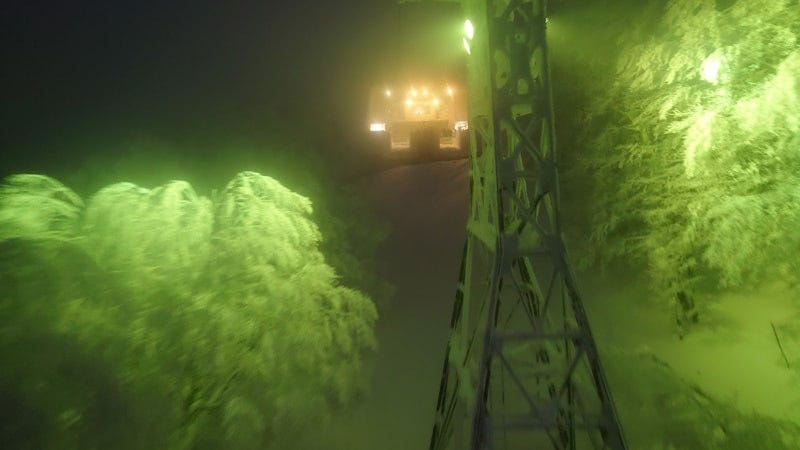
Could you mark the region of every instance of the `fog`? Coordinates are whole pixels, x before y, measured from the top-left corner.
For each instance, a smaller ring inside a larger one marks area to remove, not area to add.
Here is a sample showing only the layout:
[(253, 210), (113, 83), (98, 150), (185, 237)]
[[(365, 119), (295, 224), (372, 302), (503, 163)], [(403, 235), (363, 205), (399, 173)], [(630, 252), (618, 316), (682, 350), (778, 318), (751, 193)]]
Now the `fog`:
[[(218, 205), (230, 180), (248, 170), (274, 179), (293, 194), (309, 199), (313, 212), (297, 214), (317, 227), (322, 238), (308, 255), (322, 254), (336, 275), (329, 282), (362, 293), (376, 308), (375, 349), (358, 353), (359, 374), (341, 383), (347, 401), (325, 403), (324, 414), (289, 424), (269, 445), (286, 450), (424, 449), (430, 436), (468, 212), (468, 161), (382, 160), (365, 132), (369, 87), (399, 76), (397, 48), (407, 47), (394, 0), (259, 2), (60, 2), (41, 0), (6, 3), (0, 16), (0, 46), (4, 67), (0, 81), (0, 177), (31, 172), (53, 177), (89, 204), (99, 190), (125, 181), (150, 190), (174, 180), (185, 180), (203, 202)], [(796, 285), (774, 276), (726, 291), (713, 282), (719, 267), (707, 268), (697, 294), (706, 304), (698, 329), (677, 338), (672, 306), (651, 271), (654, 264), (638, 253), (601, 265), (605, 243), (592, 242), (599, 210), (623, 207), (598, 202), (598, 192), (614, 183), (613, 176), (598, 181), (585, 162), (598, 155), (593, 140), (610, 121), (586, 119), (619, 79), (619, 55), (643, 42), (621, 41), (630, 30), (656, 28), (669, 2), (553, 0), (548, 28), (566, 237), (622, 422), (633, 448), (698, 448), (705, 441), (726, 449), (791, 448), (798, 442), (800, 393), (796, 388), (798, 345)], [(35, 330), (23, 341), (0, 336), (0, 403), (0, 448), (111, 448), (117, 429), (139, 430), (146, 438), (128, 440), (129, 448), (155, 448), (169, 432), (169, 384), (148, 379), (128, 392), (116, 366), (76, 340), (57, 338), (60, 309), (51, 308), (51, 299), (85, 296), (83, 289), (100, 279), (89, 299), (103, 305), (122, 305), (112, 281), (123, 269), (95, 271), (97, 258), (70, 251), (40, 251), (41, 234), (20, 241), (18, 218), (0, 214), (1, 281), (0, 330)], [(34, 436), (60, 436), (60, 426), (77, 420), (72, 410), (52, 412), (72, 403), (100, 405), (82, 419), (98, 438), (58, 442)], [(231, 448), (230, 436), (207, 437), (185, 447), (170, 440), (170, 448)], [(240, 286), (242, 272), (220, 274), (203, 261), (203, 272), (221, 286)], [(128, 344), (100, 326), (97, 343), (127, 355)], [(247, 239), (277, 248), (290, 236), (265, 243), (251, 236), (241, 237), (242, 249), (257, 249)], [(46, 209), (38, 196), (27, 204), (41, 225), (55, 223), (35, 215)], [(419, 55), (446, 51), (441, 43), (419, 51)], [(182, 324), (160, 329), (165, 335), (192, 327)], [(273, 323), (284, 324), (303, 315), (294, 311)], [(722, 13), (734, 2), (711, 2)], [(781, 359), (776, 349), (782, 338), (788, 349)], [(300, 351), (285, 353), (286, 360), (303, 359)], [(274, 207), (268, 197), (254, 212)], [(55, 384), (37, 392), (36, 380)], [(115, 314), (114, 325), (124, 328), (125, 321)], [(240, 297), (218, 294), (223, 303)], [(459, 31), (448, 27), (437, 39)], [(765, 304), (756, 315), (752, 304)], [(308, 369), (311, 381), (320, 374)], [(790, 251), (797, 241), (785, 240)]]

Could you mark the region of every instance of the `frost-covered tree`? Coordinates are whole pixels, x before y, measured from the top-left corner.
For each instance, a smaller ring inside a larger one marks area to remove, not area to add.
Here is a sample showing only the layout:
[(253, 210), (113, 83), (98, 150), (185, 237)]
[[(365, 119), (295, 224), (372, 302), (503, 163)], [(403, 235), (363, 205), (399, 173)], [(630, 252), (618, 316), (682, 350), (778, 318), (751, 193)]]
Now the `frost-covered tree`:
[[(0, 272), (7, 283), (18, 287), (1, 298), (0, 354), (6, 355), (32, 333), (30, 323), (53, 340), (68, 342), (102, 368), (103, 378), (128, 393), (161, 392), (165, 396), (156, 407), (164, 442), (132, 444), (130, 448), (281, 448), (280, 439), (310, 423), (324, 421), (329, 415), (357, 400), (364, 390), (363, 354), (375, 347), (372, 328), (377, 315), (373, 303), (364, 294), (341, 285), (319, 248), (322, 237), (311, 217), (311, 202), (272, 179), (253, 172), (242, 172), (212, 200), (198, 195), (187, 182), (174, 181), (152, 190), (121, 182), (101, 189), (84, 204), (77, 195), (56, 181), (39, 175), (12, 175), (0, 189), (0, 245), (15, 258), (3, 258)], [(93, 429), (93, 385), (81, 385), (75, 398), (54, 399), (48, 410), (63, 427), (52, 425), (54, 436), (72, 436), (73, 448), (104, 448)], [(20, 390), (22, 403), (35, 396), (14, 381), (26, 372), (0, 373), (3, 390)], [(58, 373), (31, 375), (48, 383), (67, 383)], [(31, 344), (30, 359), (48, 349)]]
[(67, 240), (76, 238), (78, 219), (84, 207), (84, 203), (78, 195), (59, 182), (49, 177), (38, 175), (17, 175), (8, 177), (0, 188), (0, 236), (5, 240), (14, 238)]
[(674, 0), (655, 4), (656, 20), (632, 24), (618, 42), (617, 74), (611, 86), (604, 86), (588, 113), (587, 154), (582, 166), (594, 178), (594, 243), (605, 258), (623, 257), (645, 259), (659, 288), (678, 305), (678, 319), (683, 325), (696, 319), (694, 295), (702, 279), (725, 288), (759, 280), (778, 272), (794, 276), (800, 268), (800, 22), (800, 3), (788, 0)]

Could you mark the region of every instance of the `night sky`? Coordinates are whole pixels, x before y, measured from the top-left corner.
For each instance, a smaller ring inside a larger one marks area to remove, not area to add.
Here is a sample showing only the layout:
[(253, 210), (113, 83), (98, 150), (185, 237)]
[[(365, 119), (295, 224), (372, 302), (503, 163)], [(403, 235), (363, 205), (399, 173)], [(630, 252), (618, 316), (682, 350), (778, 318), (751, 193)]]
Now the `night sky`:
[[(252, 140), (260, 144), (282, 135), (285, 140), (302, 140), (336, 160), (338, 153), (356, 152), (358, 133), (364, 126), (368, 87), (393, 70), (392, 40), (415, 30), (397, 30), (398, 8), (394, 0), (312, 1), (240, 1), (102, 2), (79, 0), (72, 2), (33, 0), (4, 2), (0, 10), (0, 47), (3, 69), (0, 73), (0, 177), (17, 172), (46, 172), (55, 176), (80, 170), (87, 161), (131, 154), (131, 142), (163, 142), (186, 160), (212, 153), (233, 141)], [(552, 3), (555, 18), (566, 8), (594, 15), (605, 8), (592, 8), (590, 0)], [(585, 20), (577, 24), (564, 23), (573, 37), (581, 36), (587, 42), (597, 42), (597, 30), (585, 29)], [(566, 72), (557, 72), (561, 86), (574, 86), (575, 67), (568, 67)], [(606, 21), (602, 13), (593, 26), (601, 28)], [(556, 109), (572, 108), (560, 100)], [(586, 55), (567, 55), (573, 62)], [(341, 144), (342, 149), (332, 149), (331, 143)], [(575, 47), (575, 38), (564, 45)], [(554, 33), (553, 40), (565, 38)]]
[(304, 129), (306, 138), (325, 139), (363, 122), (365, 84), (370, 82), (381, 48), (386, 21), (395, 7), (392, 0), (320, 1), (271, 2), (267, 1), (238, 1), (106, 2), (86, 1), (64, 2), (35, 0), (3, 2), (0, 27), (3, 65), (0, 93), (2, 174), (73, 163), (96, 152), (111, 152), (124, 141), (144, 136), (155, 139), (202, 141), (211, 142), (262, 133), (265, 128), (288, 130)]

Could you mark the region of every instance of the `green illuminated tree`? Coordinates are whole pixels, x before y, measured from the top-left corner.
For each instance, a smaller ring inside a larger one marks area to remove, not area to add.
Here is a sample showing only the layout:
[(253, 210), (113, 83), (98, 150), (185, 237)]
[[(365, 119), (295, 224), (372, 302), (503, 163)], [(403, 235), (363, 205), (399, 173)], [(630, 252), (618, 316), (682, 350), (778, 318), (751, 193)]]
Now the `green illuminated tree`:
[(796, 274), (800, 263), (800, 96), (800, 3), (786, 0), (759, 0), (719, 1), (671, 0), (658, 11), (655, 26), (647, 20), (621, 34), (616, 77), (591, 107), (587, 125), (590, 153), (583, 161), (583, 169), (591, 171), (595, 180), (594, 242), (606, 258), (624, 257), (645, 259), (658, 286), (678, 307), (678, 319), (683, 325), (696, 319), (694, 296), (702, 280), (715, 281), (717, 286), (728, 287), (761, 280), (777, 273)]
[[(372, 327), (377, 316), (372, 301), (360, 292), (341, 285), (319, 248), (322, 237), (311, 217), (311, 202), (268, 177), (252, 172), (242, 172), (211, 200), (196, 194), (188, 183), (175, 181), (151, 190), (123, 182), (99, 190), (84, 206), (80, 198), (55, 180), (35, 175), (11, 176), (0, 190), (0, 243), (6, 251), (0, 269), (5, 285), (12, 286), (1, 302), (0, 354), (9, 358), (22, 341), (31, 345), (25, 355), (0, 374), (0, 390), (18, 392), (21, 403), (40, 413), (53, 443), (50, 448), (111, 448), (100, 437), (117, 429), (103, 431), (102, 418), (91, 415), (96, 406), (94, 385), (63, 376), (57, 370), (29, 374), (24, 363), (40, 359), (54, 341), (76, 350), (49, 365), (74, 364), (79, 372), (96, 373), (108, 384), (138, 400), (158, 392), (164, 396), (141, 406), (118, 395), (118, 408), (152, 418), (131, 423), (149, 427), (143, 434), (163, 437), (164, 442), (129, 441), (124, 448), (281, 448), (280, 439), (309, 425), (324, 422), (330, 414), (358, 399), (364, 389), (363, 355), (375, 347)], [(22, 381), (27, 377), (48, 384), (73, 383), (75, 395), (42, 399)], [(154, 418), (159, 427), (160, 433), (152, 433)], [(48, 337), (44, 342), (31, 338), (39, 335)]]

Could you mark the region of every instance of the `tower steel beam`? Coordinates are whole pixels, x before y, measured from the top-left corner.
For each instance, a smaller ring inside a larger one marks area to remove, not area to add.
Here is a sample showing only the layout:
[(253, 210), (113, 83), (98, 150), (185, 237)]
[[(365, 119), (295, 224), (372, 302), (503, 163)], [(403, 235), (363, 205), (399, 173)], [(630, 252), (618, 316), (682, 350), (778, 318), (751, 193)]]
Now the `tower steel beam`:
[(470, 93), (470, 207), (465, 244), (440, 387), (430, 450), (459, 449), (485, 450), (550, 448), (557, 449), (626, 449), (626, 445), (597, 350), (565, 250), (559, 218), (559, 194), (556, 147), (546, 32), (546, 0), (465, 0), (465, 6), (475, 34), (464, 38), (470, 54), (468, 73)]

